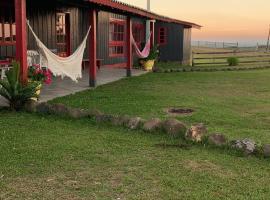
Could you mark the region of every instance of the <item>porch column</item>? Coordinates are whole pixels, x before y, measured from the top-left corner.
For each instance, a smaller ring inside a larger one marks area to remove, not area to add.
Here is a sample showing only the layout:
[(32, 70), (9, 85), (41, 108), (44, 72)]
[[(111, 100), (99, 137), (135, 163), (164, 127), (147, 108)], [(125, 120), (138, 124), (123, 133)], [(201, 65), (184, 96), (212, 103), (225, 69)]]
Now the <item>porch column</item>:
[(96, 50), (96, 28), (97, 30), (96, 17), (97, 13), (95, 9), (91, 9), (93, 10), (90, 10), (90, 23), (91, 29), (89, 37), (89, 86), (92, 87), (96, 87), (96, 69), (97, 65)]
[(20, 72), (21, 82), (25, 84), (27, 83), (27, 40), (26, 21), (26, 0), (15, 0), (15, 13), (16, 33), (16, 60), (20, 62)]
[(155, 31), (154, 26), (155, 22), (152, 20), (150, 23), (150, 32), (152, 33), (151, 38), (151, 48), (153, 48), (155, 43), (154, 41), (155, 37), (154, 38), (155, 34)]
[(132, 34), (132, 21), (130, 16), (128, 16), (127, 19), (127, 29), (126, 33), (127, 31), (126, 37), (127, 35), (126, 42), (127, 59), (127, 77), (129, 77), (133, 74), (131, 72), (133, 63), (132, 50), (132, 42), (131, 38)]

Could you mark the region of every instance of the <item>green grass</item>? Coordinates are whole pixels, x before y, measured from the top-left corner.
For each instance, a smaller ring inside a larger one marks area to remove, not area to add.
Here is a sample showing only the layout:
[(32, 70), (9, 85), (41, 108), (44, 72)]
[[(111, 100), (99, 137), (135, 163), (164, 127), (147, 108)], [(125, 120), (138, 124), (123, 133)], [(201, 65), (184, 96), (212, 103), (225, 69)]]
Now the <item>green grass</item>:
[(139, 116), (148, 119), (154, 117), (166, 118), (167, 114), (163, 110), (169, 107), (176, 107), (193, 108), (196, 112), (191, 116), (177, 118), (185, 122), (189, 125), (194, 123), (203, 122), (209, 127), (210, 132), (221, 132), (232, 138), (241, 138), (248, 137), (259, 141), (270, 142), (270, 84), (268, 84), (270, 79), (270, 70), (262, 70), (260, 71), (231, 72), (197, 73), (156, 73), (119, 81), (108, 85), (102, 86), (93, 91), (93, 90), (86, 91), (54, 100), (55, 103), (63, 103), (72, 107), (89, 108), (96, 108), (106, 113), (116, 114), (126, 114), (134, 116)]
[(88, 120), (76, 121), (51, 116), (47, 117), (22, 113), (13, 113), (1, 112), (0, 124), (1, 128), (0, 134), (1, 138), (0, 177), (0, 199), (130, 199), (196, 199), (200, 200), (219, 199), (266, 199), (270, 196), (269, 185), (269, 160), (239, 157), (235, 154), (220, 150), (195, 147), (189, 150), (174, 148), (159, 148), (156, 144), (172, 142), (165, 136), (129, 131), (125, 129), (106, 126), (99, 126)]
[[(107, 125), (98, 125), (89, 119), (81, 120), (74, 120), (51, 116), (32, 115), (25, 113), (11, 113), (4, 111), (0, 111), (0, 199), (142, 199), (189, 199), (208, 200), (225, 199), (254, 200), (269, 199), (270, 193), (269, 187), (270, 181), (270, 161), (253, 157), (241, 157), (236, 153), (225, 150), (199, 146), (194, 146), (190, 149), (170, 148), (161, 148), (156, 145), (166, 143), (170, 144), (176, 142), (162, 134), (148, 134), (137, 131), (132, 131)], [(270, 86), (270, 70), (263, 71), (235, 72), (149, 74), (143, 76), (126, 79), (91, 90), (55, 100), (52, 102), (61, 102), (74, 107), (89, 108), (97, 108), (108, 113), (114, 113), (136, 115), (146, 118), (156, 117), (168, 118), (162, 109), (170, 106), (194, 108), (196, 112), (191, 116), (178, 118), (188, 124), (203, 122), (207, 124), (211, 132), (218, 131), (222, 132), (233, 138), (250, 137), (258, 141), (269, 142)]]

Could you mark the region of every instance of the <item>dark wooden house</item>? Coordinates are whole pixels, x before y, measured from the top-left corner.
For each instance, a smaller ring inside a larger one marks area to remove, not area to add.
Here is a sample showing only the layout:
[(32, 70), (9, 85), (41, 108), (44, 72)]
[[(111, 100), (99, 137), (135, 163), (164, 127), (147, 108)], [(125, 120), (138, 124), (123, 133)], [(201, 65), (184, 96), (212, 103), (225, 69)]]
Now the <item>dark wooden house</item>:
[(89, 26), (92, 27), (90, 32), (88, 45), (84, 56), (85, 60), (89, 60), (89, 80), (90, 86), (95, 86), (96, 78), (96, 71), (97, 59), (102, 59), (102, 66), (113, 67), (125, 67), (127, 70), (127, 76), (131, 75), (132, 62), (135, 56), (132, 52), (131, 34), (138, 45), (142, 48), (146, 40), (146, 23), (150, 20), (150, 27), (152, 33), (151, 40), (151, 45), (160, 44), (160, 59), (163, 61), (178, 61), (184, 63), (188, 63), (190, 59), (191, 41), (191, 28), (200, 28), (199, 25), (192, 23), (169, 18), (129, 5), (113, 0), (48, 0), (44, 1), (28, 0), (0, 0), (0, 63), (7, 58), (15, 58), (21, 62), (21, 66), (22, 81), (26, 81), (27, 77), (27, 50), (37, 49), (33, 36), (30, 34), (25, 21), (28, 20), (36, 33), (43, 43), (50, 49), (60, 56), (68, 56), (73, 53), (81, 42), (87, 31)]

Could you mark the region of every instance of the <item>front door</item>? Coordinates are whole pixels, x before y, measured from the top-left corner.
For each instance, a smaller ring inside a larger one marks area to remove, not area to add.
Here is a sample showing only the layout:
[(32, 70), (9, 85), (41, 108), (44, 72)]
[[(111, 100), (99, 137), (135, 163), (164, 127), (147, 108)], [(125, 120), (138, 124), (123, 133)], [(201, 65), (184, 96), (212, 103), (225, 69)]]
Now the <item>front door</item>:
[(70, 17), (69, 13), (57, 13), (56, 20), (56, 40), (57, 52), (58, 56), (64, 57), (68, 57), (71, 53), (70, 42)]

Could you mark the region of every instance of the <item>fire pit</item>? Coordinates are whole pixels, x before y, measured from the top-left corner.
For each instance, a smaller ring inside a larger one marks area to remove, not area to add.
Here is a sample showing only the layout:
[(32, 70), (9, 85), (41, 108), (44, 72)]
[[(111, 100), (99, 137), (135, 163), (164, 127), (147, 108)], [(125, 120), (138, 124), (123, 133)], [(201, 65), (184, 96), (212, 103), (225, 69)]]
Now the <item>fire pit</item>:
[(170, 115), (176, 116), (181, 115), (191, 115), (194, 111), (193, 109), (187, 108), (170, 108), (166, 109), (166, 112)]

